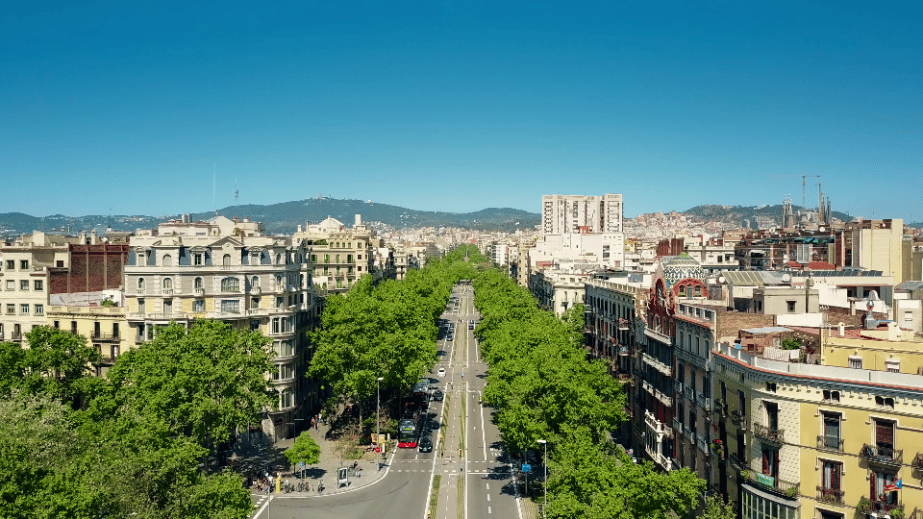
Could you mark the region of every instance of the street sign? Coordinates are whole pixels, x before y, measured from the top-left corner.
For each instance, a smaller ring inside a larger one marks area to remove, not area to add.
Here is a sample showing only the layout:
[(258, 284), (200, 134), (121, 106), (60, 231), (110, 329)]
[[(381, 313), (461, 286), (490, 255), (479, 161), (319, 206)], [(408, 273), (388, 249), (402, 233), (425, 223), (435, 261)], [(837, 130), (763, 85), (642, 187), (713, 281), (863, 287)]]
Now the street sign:
[(376, 453), (380, 453), (381, 452), (381, 448), (380, 445), (376, 445), (375, 450)]
[(301, 461), (300, 464), (299, 463), (301, 469), (304, 469), (306, 465), (304, 461)]
[(523, 464), (522, 467), (522, 472), (530, 472), (531, 470), (531, 465), (529, 464)]
[(348, 472), (348, 467), (342, 467), (338, 469), (338, 486), (349, 485)]

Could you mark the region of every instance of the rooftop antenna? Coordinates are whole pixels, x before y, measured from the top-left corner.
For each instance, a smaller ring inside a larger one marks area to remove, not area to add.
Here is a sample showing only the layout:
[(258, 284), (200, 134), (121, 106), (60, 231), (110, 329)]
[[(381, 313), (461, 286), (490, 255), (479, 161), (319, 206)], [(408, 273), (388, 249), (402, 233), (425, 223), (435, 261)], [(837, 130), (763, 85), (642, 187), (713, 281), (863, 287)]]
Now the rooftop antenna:
[(213, 210), (215, 214), (217, 216), (216, 201), (216, 167), (214, 162), (213, 164)]
[(237, 176), (235, 176), (235, 186), (234, 197), (234, 201), (235, 209), (238, 205), (239, 191), (237, 187)]

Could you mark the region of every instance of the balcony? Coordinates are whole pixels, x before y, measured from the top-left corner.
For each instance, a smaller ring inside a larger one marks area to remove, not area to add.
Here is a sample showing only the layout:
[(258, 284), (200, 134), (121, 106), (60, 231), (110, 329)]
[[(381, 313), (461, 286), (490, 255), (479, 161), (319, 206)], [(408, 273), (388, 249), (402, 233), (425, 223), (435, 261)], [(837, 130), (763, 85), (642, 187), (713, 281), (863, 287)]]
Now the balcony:
[(666, 345), (672, 345), (671, 337), (667, 335), (649, 328), (645, 328), (644, 332), (646, 336), (650, 338), (658, 341)]
[(671, 367), (651, 356), (646, 353), (642, 353), (642, 358), (644, 362), (650, 365), (668, 377), (672, 377), (672, 371)]
[(197, 297), (204, 297), (205, 293), (205, 292), (204, 288), (195, 288), (194, 291), (194, 295)]
[(659, 436), (665, 436), (672, 439), (673, 434), (672, 430), (660, 421), (651, 413), (646, 411), (645, 414), (645, 423), (649, 430)]
[(681, 433), (682, 429), (682, 426), (679, 421), (675, 416), (673, 419), (672, 417), (672, 429), (677, 432), (677, 434)]
[(797, 499), (800, 492), (800, 482), (790, 482), (768, 475), (762, 474), (752, 470), (742, 470), (740, 474), (743, 480), (747, 483), (755, 487), (786, 498), (793, 499)]
[(697, 399), (698, 405), (707, 411), (711, 412), (712, 406), (711, 399), (703, 394), (699, 392)]
[(111, 332), (105, 333), (107, 332), (94, 331), (92, 334), (92, 340), (104, 340), (102, 341), (111, 340), (120, 340), (120, 334), (117, 332)]
[(872, 513), (883, 514), (887, 514), (893, 517), (898, 514), (893, 513), (899, 511), (901, 516), (903, 516), (904, 506), (902, 502), (895, 500), (891, 502), (880, 500), (873, 501), (868, 498), (863, 496), (857, 505), (856, 510), (861, 514), (868, 514)]
[(21, 342), (22, 340), (22, 334), (21, 332), (17, 332), (13, 331), (11, 335), (11, 340), (15, 342)]
[(817, 435), (817, 449), (820, 450), (830, 452), (837, 452), (841, 453), (844, 452), (844, 440), (840, 438), (829, 437), (824, 435)]
[(714, 399), (714, 411), (724, 418), (728, 417), (728, 407), (725, 401), (721, 399)]
[(684, 394), (687, 400), (688, 400), (693, 403), (695, 403), (696, 399), (695, 392), (694, 388), (688, 386), (684, 388)]
[(917, 454), (911, 463), (912, 469), (919, 471), (923, 471), (923, 453), (917, 453)]
[(251, 286), (250, 290), (250, 294), (253, 295), (260, 295), (261, 293), (261, 287), (259, 286)]
[(682, 395), (682, 394), (684, 390), (684, 383), (679, 381), (675, 381), (674, 385), (676, 392)]
[(161, 295), (166, 296), (172, 296), (174, 292), (172, 288), (163, 288), (161, 292)]
[(784, 429), (772, 428), (768, 426), (760, 424), (753, 424), (753, 432), (755, 436), (766, 442), (772, 443), (780, 445), (784, 442)]
[(748, 429), (748, 421), (746, 417), (739, 410), (735, 410), (731, 412), (731, 417), (732, 421), (740, 430), (745, 431)]
[(837, 489), (826, 488), (820, 485), (816, 486), (817, 492), (817, 501), (825, 504), (843, 506), (844, 504), (844, 496), (845, 492), (843, 490)]
[(903, 450), (884, 446), (864, 444), (859, 454), (860, 459), (864, 459), (868, 464), (889, 469), (899, 469), (903, 461)]
[(703, 452), (703, 454), (709, 455), (710, 453), (706, 439), (703, 435), (697, 435), (696, 440), (696, 444), (699, 449)]

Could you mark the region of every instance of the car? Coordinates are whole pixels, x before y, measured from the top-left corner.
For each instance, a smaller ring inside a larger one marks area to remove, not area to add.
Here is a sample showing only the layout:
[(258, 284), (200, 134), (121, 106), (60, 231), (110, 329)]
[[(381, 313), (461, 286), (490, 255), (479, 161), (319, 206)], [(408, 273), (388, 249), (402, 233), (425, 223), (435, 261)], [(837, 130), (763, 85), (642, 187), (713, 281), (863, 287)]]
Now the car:
[(446, 372), (445, 368), (439, 368), (437, 372), (437, 376), (441, 377), (445, 377), (446, 373)]
[(428, 437), (423, 437), (418, 441), (418, 446), (419, 452), (431, 452), (433, 447), (432, 440)]
[(433, 392), (432, 396), (432, 400), (437, 401), (442, 401), (444, 397), (444, 395), (441, 390), (437, 390)]

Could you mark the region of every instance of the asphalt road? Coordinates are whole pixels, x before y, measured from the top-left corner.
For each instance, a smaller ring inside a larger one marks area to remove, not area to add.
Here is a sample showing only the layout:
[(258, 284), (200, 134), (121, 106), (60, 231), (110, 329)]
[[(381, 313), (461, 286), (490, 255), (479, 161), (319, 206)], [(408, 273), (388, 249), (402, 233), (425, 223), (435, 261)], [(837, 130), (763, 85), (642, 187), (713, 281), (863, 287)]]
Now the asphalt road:
[[(434, 480), (439, 477), (436, 512), (432, 519), (480, 519), (484, 518), (521, 519), (522, 516), (514, 488), (510, 465), (505, 461), (498, 431), (491, 422), (490, 409), (480, 405), (480, 397), (485, 385), (486, 363), (482, 362), (469, 321), (479, 317), (474, 307), (472, 287), (458, 284), (452, 292), (458, 299), (457, 304), (450, 302), (444, 314), (437, 348), (441, 353), (431, 378), (431, 385), (441, 388), (446, 396), (443, 402), (432, 402), (430, 406), (431, 427), (434, 449), (432, 453), (420, 453), (415, 449), (400, 449), (395, 452), (386, 475), (376, 483), (342, 494), (307, 498), (274, 496), (260, 515), (260, 519), (367, 518), (397, 519), (426, 518)], [(455, 322), (453, 341), (447, 341), (447, 322)], [(447, 369), (445, 377), (435, 375), (439, 368)]]

